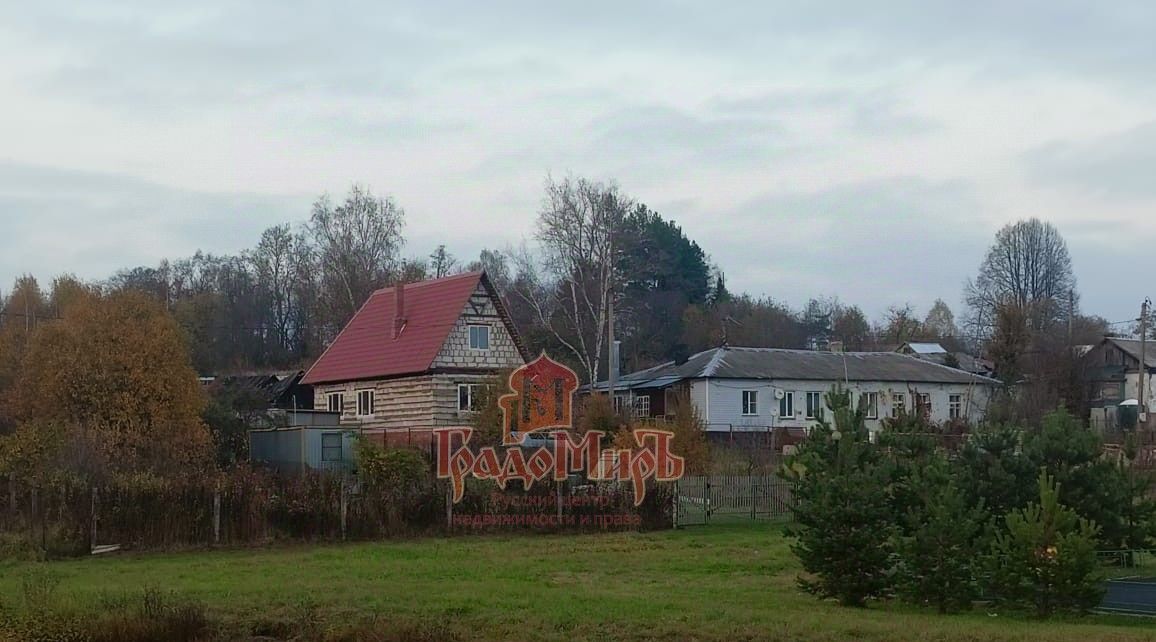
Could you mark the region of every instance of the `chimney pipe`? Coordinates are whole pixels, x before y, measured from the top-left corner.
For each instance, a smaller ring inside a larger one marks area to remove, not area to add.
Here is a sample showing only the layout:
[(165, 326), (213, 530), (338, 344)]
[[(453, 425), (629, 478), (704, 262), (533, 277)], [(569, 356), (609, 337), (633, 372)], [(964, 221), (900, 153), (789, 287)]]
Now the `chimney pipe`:
[(405, 284), (400, 282), (395, 285), (395, 305), (393, 325), (393, 340), (398, 339), (406, 323), (405, 310), (405, 299), (404, 295), (405, 291)]

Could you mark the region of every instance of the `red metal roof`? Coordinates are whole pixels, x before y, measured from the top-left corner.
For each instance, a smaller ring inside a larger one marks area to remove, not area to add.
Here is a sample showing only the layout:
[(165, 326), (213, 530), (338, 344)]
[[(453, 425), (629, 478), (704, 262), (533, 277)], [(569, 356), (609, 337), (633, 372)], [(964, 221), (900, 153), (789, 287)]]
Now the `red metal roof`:
[(484, 273), (472, 272), (453, 276), (404, 285), (403, 300), (404, 327), (396, 340), (393, 336), (396, 295), (394, 287), (376, 290), (322, 355), (305, 374), (302, 384), (312, 384), (369, 379), (424, 372), (429, 369)]

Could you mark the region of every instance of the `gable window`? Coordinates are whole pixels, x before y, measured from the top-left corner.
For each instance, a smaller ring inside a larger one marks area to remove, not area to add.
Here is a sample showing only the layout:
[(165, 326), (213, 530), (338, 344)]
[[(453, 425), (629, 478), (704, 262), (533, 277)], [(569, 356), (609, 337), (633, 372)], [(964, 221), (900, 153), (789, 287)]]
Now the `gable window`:
[(357, 393), (357, 416), (370, 416), (374, 414), (374, 390), (359, 390)]
[(865, 411), (865, 418), (870, 419), (878, 419), (878, 392), (865, 392), (860, 395), (860, 407)]
[(327, 410), (330, 412), (343, 413), (344, 411), (343, 394), (339, 392), (327, 394)]
[(794, 403), (793, 405), (794, 396), (794, 392), (785, 392), (784, 395), (780, 401), (779, 416), (783, 419), (794, 419)]
[(458, 384), (457, 388), (458, 392), (458, 412), (468, 412), (477, 411), (480, 403), (480, 392), (482, 391), (484, 384)]
[(823, 415), (822, 408), (822, 394), (818, 391), (806, 392), (806, 419), (821, 419)]
[(959, 419), (962, 415), (962, 394), (949, 394), (949, 419)]
[(742, 390), (742, 414), (748, 416), (758, 415), (757, 400), (757, 390)]
[(635, 418), (648, 418), (650, 415), (650, 399), (649, 395), (642, 395), (634, 398), (634, 414)]
[(490, 326), (486, 325), (469, 325), (469, 348), (475, 350), (489, 350), (490, 346)]
[(906, 399), (904, 393), (893, 393), (892, 396), (891, 417), (898, 418), (906, 413)]
[(321, 436), (321, 460), (324, 462), (338, 462), (342, 461), (342, 433), (323, 433)]
[(922, 416), (927, 417), (931, 415), (932, 409), (930, 394), (928, 393), (920, 393), (916, 395), (917, 405), (917, 410)]

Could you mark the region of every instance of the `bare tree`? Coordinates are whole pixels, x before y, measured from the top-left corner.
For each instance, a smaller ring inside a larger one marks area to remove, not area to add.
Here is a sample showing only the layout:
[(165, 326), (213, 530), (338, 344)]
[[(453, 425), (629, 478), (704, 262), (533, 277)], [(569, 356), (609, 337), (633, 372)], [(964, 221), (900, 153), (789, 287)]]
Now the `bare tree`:
[(1038, 332), (1068, 317), (1068, 295), (1074, 296), (1076, 283), (1066, 243), (1056, 228), (1051, 224), (1034, 218), (1006, 226), (998, 232), (980, 267), (977, 277), (965, 285), (965, 298), (970, 309), (968, 323), (977, 334), (988, 337), (996, 326), (997, 313), (1002, 306), (1013, 305), (1026, 312), (1030, 330)]
[(458, 271), (459, 262), (454, 256), (447, 251), (445, 245), (441, 244), (429, 255), (429, 270), (434, 278), (440, 278), (451, 275)]
[(325, 291), (333, 298), (330, 302), (336, 325), (340, 326), (352, 316), (374, 290), (388, 283), (398, 263), (398, 253), (403, 244), (404, 211), (391, 197), (379, 198), (363, 187), (354, 184), (342, 204), (334, 206), (326, 194), (314, 203), (308, 228), (316, 249)]
[(539, 245), (538, 256), (524, 249), (513, 256), (523, 286), (516, 289), (518, 296), (534, 309), (539, 322), (577, 359), (590, 382), (597, 380), (604, 346), (609, 308), (617, 280), (615, 268), (618, 259), (615, 235), (620, 232), (623, 220), (635, 204), (614, 185), (579, 179), (568, 178), (560, 181), (547, 180), (545, 197), (538, 219), (535, 237)]
[(886, 313), (884, 321), (878, 333), (887, 342), (898, 344), (920, 338), (922, 326), (913, 308), (909, 303), (902, 307), (894, 306), (889, 307)]

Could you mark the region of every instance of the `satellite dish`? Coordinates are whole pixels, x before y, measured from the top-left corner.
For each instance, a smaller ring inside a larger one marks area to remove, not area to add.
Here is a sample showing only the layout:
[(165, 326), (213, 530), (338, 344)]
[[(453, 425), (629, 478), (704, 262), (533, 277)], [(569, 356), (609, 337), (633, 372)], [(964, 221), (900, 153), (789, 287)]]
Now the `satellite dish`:
[(776, 389), (774, 393), (774, 397), (779, 400), (783, 399), (785, 396), (785, 392), (781, 389)]

